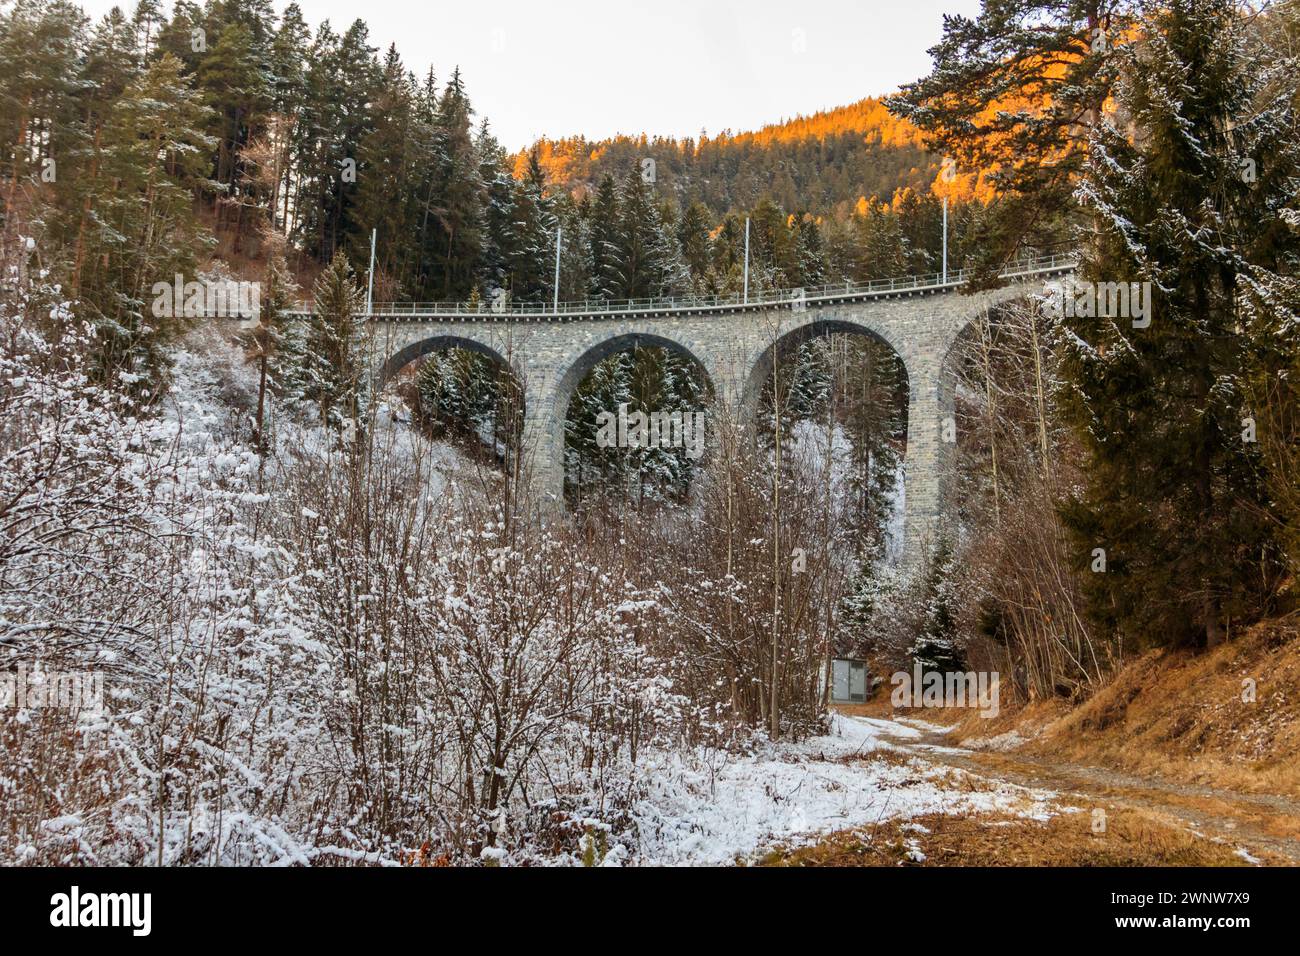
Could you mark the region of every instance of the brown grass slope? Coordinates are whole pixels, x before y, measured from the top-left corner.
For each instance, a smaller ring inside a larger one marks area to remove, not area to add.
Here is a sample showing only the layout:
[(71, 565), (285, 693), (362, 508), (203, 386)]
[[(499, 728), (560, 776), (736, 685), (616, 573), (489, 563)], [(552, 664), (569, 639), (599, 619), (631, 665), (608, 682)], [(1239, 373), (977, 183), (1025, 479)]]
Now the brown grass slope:
[(1300, 795), (1300, 613), (1260, 625), (1211, 651), (1155, 650), (1127, 664), (1106, 687), (1073, 710), (1051, 705), (1026, 708), (991, 723), (967, 716), (956, 732), (964, 742), (977, 746), (993, 735), (1012, 729), (1031, 739), (1019, 752), (1075, 763), (1100, 764), (1122, 770), (1243, 792)]

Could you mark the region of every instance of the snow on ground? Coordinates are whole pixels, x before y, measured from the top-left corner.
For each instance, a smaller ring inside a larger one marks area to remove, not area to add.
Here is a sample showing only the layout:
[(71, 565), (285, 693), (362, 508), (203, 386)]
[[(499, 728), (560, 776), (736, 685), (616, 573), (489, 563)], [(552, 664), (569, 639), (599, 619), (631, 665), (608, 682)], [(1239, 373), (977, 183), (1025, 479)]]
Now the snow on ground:
[(1031, 739), (1022, 735), (1015, 728), (1002, 734), (982, 740), (978, 740), (971, 743), (971, 749), (999, 752), (1007, 752), (1016, 750)]
[[(971, 788), (968, 775), (924, 761), (922, 737), (945, 729), (913, 719), (903, 722), (837, 715), (829, 734), (800, 742), (769, 745), (744, 756), (715, 752), (645, 754), (637, 767), (641, 794), (632, 808), (637, 839), (611, 849), (604, 862), (669, 865), (727, 864), (754, 857), (773, 845), (810, 843), (834, 831), (933, 813), (955, 814), (1004, 812), (1039, 818), (1061, 811), (1050, 802), (1052, 794), (995, 782)], [(173, 388), (158, 428), (212, 462), (212, 466), (248, 469), (258, 467), (254, 453), (237, 445), (237, 436), (247, 431), (247, 423), (232, 429), (235, 417), (249, 418), (256, 402), (257, 372), (242, 361), (238, 348), (216, 334), (199, 332), (175, 352)], [(377, 437), (402, 455), (432, 454), (438, 495), (467, 468), (457, 451), (439, 442), (430, 443), (406, 424), (403, 409), (385, 406), (376, 414)], [(313, 424), (288, 419), (281, 415), (274, 429), (281, 447), (296, 446), (309, 454), (325, 454), (328, 443)], [(873, 752), (892, 751), (888, 759), (872, 759)]]
[[(256, 405), (260, 377), (256, 365), (245, 360), (241, 350), (220, 327), (202, 326), (192, 331), (172, 352), (172, 380), (160, 424), (154, 429), (153, 438), (169, 438), (178, 432), (185, 446), (200, 452), (222, 443), (223, 433), (231, 426), (233, 410), (240, 409), (246, 419), (240, 437), (247, 440)], [(410, 425), (410, 414), (402, 402), (386, 394), (379, 397), (374, 419), (377, 444), (407, 461), (422, 460), (429, 465), (427, 493), (431, 499), (441, 498), (455, 483), (471, 479), (476, 468), (459, 450), (445, 442), (430, 439)], [(269, 426), (281, 449), (294, 448), (325, 456), (333, 441), (322, 428), (311, 421), (311, 408), (304, 408), (292, 419), (278, 402), (268, 397), (267, 413)], [(249, 462), (256, 467), (256, 455), (248, 454)]]
[(939, 735), (950, 734), (955, 730), (955, 726), (938, 724), (915, 717), (899, 717), (892, 721), (880, 721), (885, 724), (895, 728), (894, 732), (895, 736), (903, 736), (896, 725), (903, 725), (901, 726), (918, 731), (914, 736), (920, 736), (921, 732)]
[(963, 774), (910, 757), (904, 762), (869, 759), (873, 750), (899, 750), (884, 737), (909, 737), (909, 730), (890, 721), (838, 716), (830, 734), (795, 744), (779, 744), (742, 758), (718, 758), (716, 764), (665, 755), (659, 764), (650, 765), (645, 797), (634, 807), (642, 842), (635, 862), (644, 865), (720, 865), (751, 858), (776, 844), (806, 844), (834, 831), (933, 813), (959, 814), (1005, 812), (1042, 820), (1057, 810), (1050, 801), (1054, 794), (990, 782), (987, 789), (958, 788)]

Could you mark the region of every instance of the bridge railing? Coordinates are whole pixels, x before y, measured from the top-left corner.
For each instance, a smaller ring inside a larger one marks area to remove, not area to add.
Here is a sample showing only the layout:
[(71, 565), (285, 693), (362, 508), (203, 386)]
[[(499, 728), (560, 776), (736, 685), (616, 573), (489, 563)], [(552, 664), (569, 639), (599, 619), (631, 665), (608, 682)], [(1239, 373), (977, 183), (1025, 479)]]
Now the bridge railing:
[[(720, 295), (687, 295), (613, 300), (593, 299), (564, 301), (557, 305), (522, 302), (384, 302), (372, 304), (370, 317), (395, 319), (431, 316), (473, 316), (477, 318), (527, 319), (546, 320), (570, 316), (728, 309), (762, 306), (797, 306), (802, 303), (826, 302), (838, 299), (930, 289), (959, 287), (971, 278), (972, 270), (960, 269), (927, 275), (875, 280), (861, 283), (848, 281), (804, 288), (751, 292), (747, 297), (739, 293)], [(999, 277), (1012, 278), (1067, 269), (1076, 265), (1074, 254), (1055, 254), (1020, 260), (1001, 272)], [(296, 304), (293, 311), (311, 312), (312, 303), (305, 301)]]

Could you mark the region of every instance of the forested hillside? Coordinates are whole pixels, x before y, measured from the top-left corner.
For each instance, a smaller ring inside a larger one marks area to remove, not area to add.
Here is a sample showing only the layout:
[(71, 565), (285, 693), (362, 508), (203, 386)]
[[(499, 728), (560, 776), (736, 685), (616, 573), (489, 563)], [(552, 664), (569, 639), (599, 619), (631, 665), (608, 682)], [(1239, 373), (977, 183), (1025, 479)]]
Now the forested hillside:
[[(486, 300), (502, 292), (527, 302), (550, 299), (557, 227), (565, 227), (560, 295), (566, 299), (639, 296), (692, 290), (735, 291), (740, 281), (744, 217), (754, 219), (753, 285), (795, 286), (934, 270), (940, 242), (935, 159), (920, 147), (918, 132), (875, 99), (749, 133), (690, 140), (545, 141), (519, 156), (507, 156), (491, 133), (490, 117), (476, 115), (468, 82), (458, 71), (413, 73), (395, 47), (382, 52), (371, 46), (366, 23), (309, 25), (296, 3), (279, 16), (259, 0), (217, 0), (201, 8), (181, 0), (168, 17), (156, 0), (142, 0), (129, 17), (116, 9), (94, 24), (63, 0), (22, 0), (0, 19), (0, 69), (13, 78), (0, 105), (7, 217), (23, 216), (67, 252), (70, 287), (130, 339), (142, 297), (140, 276), (221, 260), (249, 279), (265, 267), (268, 231), (284, 235), (290, 266), (306, 279), (341, 250), (358, 266), (368, 258), (372, 228), (377, 231), (377, 294), (380, 299)], [(959, 263), (970, 244), (980, 209), (962, 202), (953, 211), (953, 263)], [(137, 131), (148, 128), (177, 153), (162, 169), (137, 145)], [(157, 206), (129, 210), (120, 201), (135, 181), (159, 190)], [(947, 189), (961, 201), (960, 182)]]
[[(592, 142), (581, 136), (561, 139), (541, 139), (534, 147), (547, 180), (569, 190), (590, 195), (607, 172), (614, 175), (652, 160), (644, 169), (661, 184), (663, 193), (683, 208), (696, 201), (719, 213), (749, 208), (765, 197), (787, 210), (803, 210), (819, 216), (851, 214), (859, 197), (890, 197), (902, 187), (926, 193), (940, 171), (940, 161), (924, 148), (919, 130), (891, 113), (880, 98), (866, 98), (857, 103), (770, 125), (754, 132), (724, 133), (683, 139), (623, 136)], [(516, 174), (526, 170), (530, 150), (514, 156)]]

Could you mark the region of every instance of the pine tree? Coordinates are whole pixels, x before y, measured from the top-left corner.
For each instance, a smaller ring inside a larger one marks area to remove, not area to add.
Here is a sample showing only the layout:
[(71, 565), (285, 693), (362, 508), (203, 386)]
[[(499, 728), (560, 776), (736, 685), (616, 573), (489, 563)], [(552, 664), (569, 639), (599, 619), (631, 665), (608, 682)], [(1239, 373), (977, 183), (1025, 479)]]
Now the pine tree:
[(475, 143), (479, 159), (480, 179), (484, 184), (482, 221), (483, 227), (483, 240), (479, 260), (478, 280), (486, 295), (482, 297), (490, 301), (508, 286), (515, 217), (515, 181), (506, 167), (504, 151), (489, 129), (485, 119), (480, 126)]
[(947, 538), (940, 540), (931, 557), (921, 587), (924, 614), (921, 631), (912, 648), (912, 659), (920, 665), (923, 673), (937, 672), (944, 673), (964, 670), (963, 656), (958, 644), (957, 613), (958, 600), (954, 591), (957, 578), (954, 574), (954, 548)]
[(270, 47), (271, 110), (279, 119), (280, 136), (276, 143), (281, 179), (277, 187), (280, 202), (274, 220), (278, 228), (287, 231), (296, 214), (294, 184), (305, 157), (300, 151), (303, 142), (302, 131), (307, 92), (307, 80), (305, 66), (311, 35), (298, 4), (291, 3), (285, 8), (279, 28), (275, 33)]
[(510, 435), (510, 423), (504, 420), (506, 389), (510, 387), (510, 373), (498, 367), (485, 355), (465, 349), (452, 349), (430, 354), (420, 365), (416, 378), (416, 384), (425, 418), (438, 430), (452, 432), (492, 446), (508, 442)]
[(793, 218), (793, 226), (795, 233), (795, 254), (798, 285), (806, 288), (820, 286), (826, 281), (827, 265), (823, 249), (820, 227), (816, 219), (808, 214), (796, 214)]
[(826, 357), (825, 338), (801, 343), (793, 358), (788, 397), (782, 404), (791, 422), (819, 417), (831, 395), (833, 381), (832, 372)]
[[(156, 59), (167, 53), (183, 64), (187, 75), (192, 75), (206, 51), (195, 47), (206, 46), (206, 34), (207, 18), (199, 5), (191, 0), (175, 0), (171, 19), (164, 22), (158, 32), (153, 54)], [(196, 30), (203, 30), (203, 45), (195, 44)]]
[(77, 292), (98, 326), (103, 351), (99, 357), (104, 374), (129, 382), (140, 381), (160, 364), (160, 347), (182, 327), (178, 315), (151, 315), (156, 282), (173, 283), (175, 274), (194, 275), (195, 253), (203, 244), (193, 210), (193, 195), (205, 185), (204, 175), (214, 142), (202, 132), (209, 116), (198, 94), (191, 89), (177, 60), (166, 53), (128, 87), (113, 108), (104, 132), (103, 173), (89, 196), (89, 214), (96, 227), (87, 231), (87, 252)]
[[(1267, 603), (1277, 557), (1267, 525), (1257, 445), (1243, 440), (1244, 382), (1249, 374), (1251, 340), (1242, 305), (1247, 294), (1271, 281), (1278, 249), (1261, 255), (1268, 241), (1281, 235), (1269, 210), (1289, 201), (1278, 178), (1261, 193), (1240, 175), (1254, 134), (1249, 123), (1258, 81), (1245, 51), (1238, 9), (1230, 0), (1174, 0), (1145, 21), (1143, 42), (1124, 48), (1117, 114), (1099, 125), (1080, 191), (1094, 225), (1085, 238), (1084, 279), (1099, 283), (1151, 283), (1146, 318), (1105, 318), (1092, 309), (1065, 310), (1060, 318), (1066, 379), (1062, 405), (1088, 453), (1085, 491), (1065, 509), (1095, 620), (1136, 642), (1200, 640), (1212, 645), (1224, 637), (1226, 620), (1247, 620)], [(1283, 179), (1295, 173), (1295, 148), (1270, 155)]]
[(313, 286), (313, 309), (307, 332), (304, 363), (304, 398), (319, 409), (321, 421), (339, 427), (358, 424), (369, 399), (366, 347), (366, 331), (361, 314), (364, 303), (363, 293), (356, 283), (352, 268), (344, 254), (339, 252)]
[(683, 278), (681, 265), (674, 242), (665, 230), (660, 212), (638, 169), (632, 169), (626, 177), (619, 200), (620, 227), (615, 247), (612, 251), (609, 270), (611, 279), (615, 284), (611, 291), (615, 298), (645, 298), (669, 294), (678, 290)]
[(133, 28), (116, 7), (94, 27), (87, 52), (78, 105), (79, 121), (75, 126), (76, 134), (70, 137), (71, 148), (61, 159), (63, 174), (56, 192), (57, 210), (53, 234), (71, 247), (68, 275), (73, 288), (79, 288), (89, 235), (96, 226), (93, 217), (94, 198), (102, 187), (104, 133), (115, 104), (130, 83), (141, 75), (131, 52), (137, 39)]
[(801, 271), (796, 238), (791, 228), (791, 219), (772, 199), (763, 199), (751, 212), (751, 256), (750, 273), (751, 289), (787, 289), (796, 286)]
[(852, 225), (858, 259), (854, 265), (854, 277), (859, 281), (867, 282), (878, 279), (895, 278), (906, 274), (908, 266), (907, 243), (903, 236), (897, 216), (891, 210), (874, 200), (859, 202)]
[(603, 412), (617, 413), (621, 403), (631, 403), (631, 386), (632, 366), (630, 354), (624, 351), (611, 356), (596, 364), (576, 389), (566, 415), (566, 472), (571, 488), (575, 488), (579, 497), (588, 486), (622, 484), (629, 467), (626, 450), (618, 447), (601, 448), (598, 444), (598, 416)]
[(246, 207), (257, 204), (255, 195), (250, 195), (243, 166), (240, 160), (242, 152), (264, 129), (272, 94), (269, 55), (255, 40), (252, 29), (237, 21), (223, 25), (216, 41), (201, 58), (195, 78), (214, 119), (209, 131), (217, 143), (211, 178), (220, 191), (218, 226), (233, 221), (234, 249), (239, 250), (243, 228), (257, 218), (246, 214)]
[(411, 250), (415, 228), (414, 180), (422, 158), (419, 152), (422, 131), (417, 128), (414, 104), (416, 93), (414, 80), (403, 67), (395, 46), (389, 46), (373, 106), (373, 127), (364, 137), (358, 147), (358, 180), (356, 201), (348, 211), (349, 254), (358, 261), (365, 261), (370, 251), (372, 228), (384, 239), (378, 247), (377, 271), (410, 283)]
[(958, 170), (988, 173), (1001, 194), (976, 262), (991, 282), (1001, 264), (1022, 246), (1046, 246), (1060, 233), (1060, 225), (1073, 211), (1072, 191), (1085, 161), (1085, 132), (1099, 121), (1118, 70), (1112, 51), (1129, 36), (1140, 0), (985, 0), (975, 19), (959, 15), (945, 16), (943, 38), (930, 52), (935, 65), (929, 75), (907, 86), (887, 104), (890, 110), (920, 127), (932, 152), (952, 160)]
[[(48, 160), (66, 161), (71, 151), (81, 145), (83, 127), (75, 114), (75, 95), (82, 87), (81, 50), (84, 28), (81, 12), (68, 4), (23, 0), (0, 16), (0, 100), (0, 215), (4, 216), (6, 233), (13, 229), (12, 215), (22, 206), (18, 201), (20, 189), (36, 199), (42, 186)], [(73, 173), (72, 164), (65, 164), (64, 180)]]
[(692, 288), (699, 294), (706, 284), (710, 264), (709, 247), (709, 216), (706, 208), (699, 201), (689, 204), (683, 213), (676, 229), (676, 236), (681, 252), (681, 257), (690, 274)]
[(280, 396), (291, 405), (300, 397), (303, 384), (303, 343), (295, 322), (288, 314), (297, 290), (283, 255), (282, 243), (276, 243), (268, 259), (260, 304), (259, 324), (249, 336), (259, 371), (258, 402), (255, 419), (255, 437), (257, 442), (264, 445), (266, 441), (265, 419), (268, 390)]
[(137, 0), (133, 13), (131, 23), (139, 63), (147, 62), (156, 44), (159, 28), (166, 20), (160, 0)]
[(484, 184), (480, 176), (480, 158), (472, 137), (472, 109), (458, 69), (448, 82), (438, 103), (434, 124), (434, 150), (432, 158), (430, 191), (427, 198), (423, 253), (434, 265), (429, 277), (430, 291), (439, 299), (464, 299), (476, 282), (482, 243), (482, 215)]
[(593, 271), (591, 256), (590, 224), (588, 219), (589, 203), (575, 203), (565, 194), (556, 199), (556, 216), (563, 228), (560, 262), (560, 283), (559, 298), (561, 302), (572, 301), (581, 301), (589, 298)]
[(616, 298), (621, 282), (616, 269), (619, 253), (621, 212), (619, 206), (617, 186), (612, 176), (607, 173), (601, 180), (591, 205), (589, 238), (591, 263), (590, 291), (593, 298), (602, 299)]
[(512, 297), (518, 301), (539, 303), (550, 300), (552, 294), (554, 245), (557, 222), (552, 202), (545, 192), (543, 175), (535, 152), (530, 156), (524, 177), (515, 183), (513, 201), (513, 219), (507, 232), (509, 284)]
[(903, 240), (903, 247), (905, 251), (904, 274), (918, 276), (937, 272), (941, 269), (942, 253), (942, 202), (931, 193), (922, 195), (909, 188), (903, 188), (895, 197), (892, 211)]
[(295, 151), (300, 158), (301, 210), (294, 237), (309, 254), (323, 261), (331, 259), (337, 248), (348, 246), (352, 231), (369, 231), (357, 223), (352, 210), (358, 200), (361, 173), (358, 154), (361, 144), (372, 131), (374, 115), (369, 107), (379, 83), (380, 69), (368, 40), (368, 27), (358, 19), (341, 38), (332, 32), (328, 22), (322, 24), (312, 45), (306, 80), (306, 99), (296, 133)]

